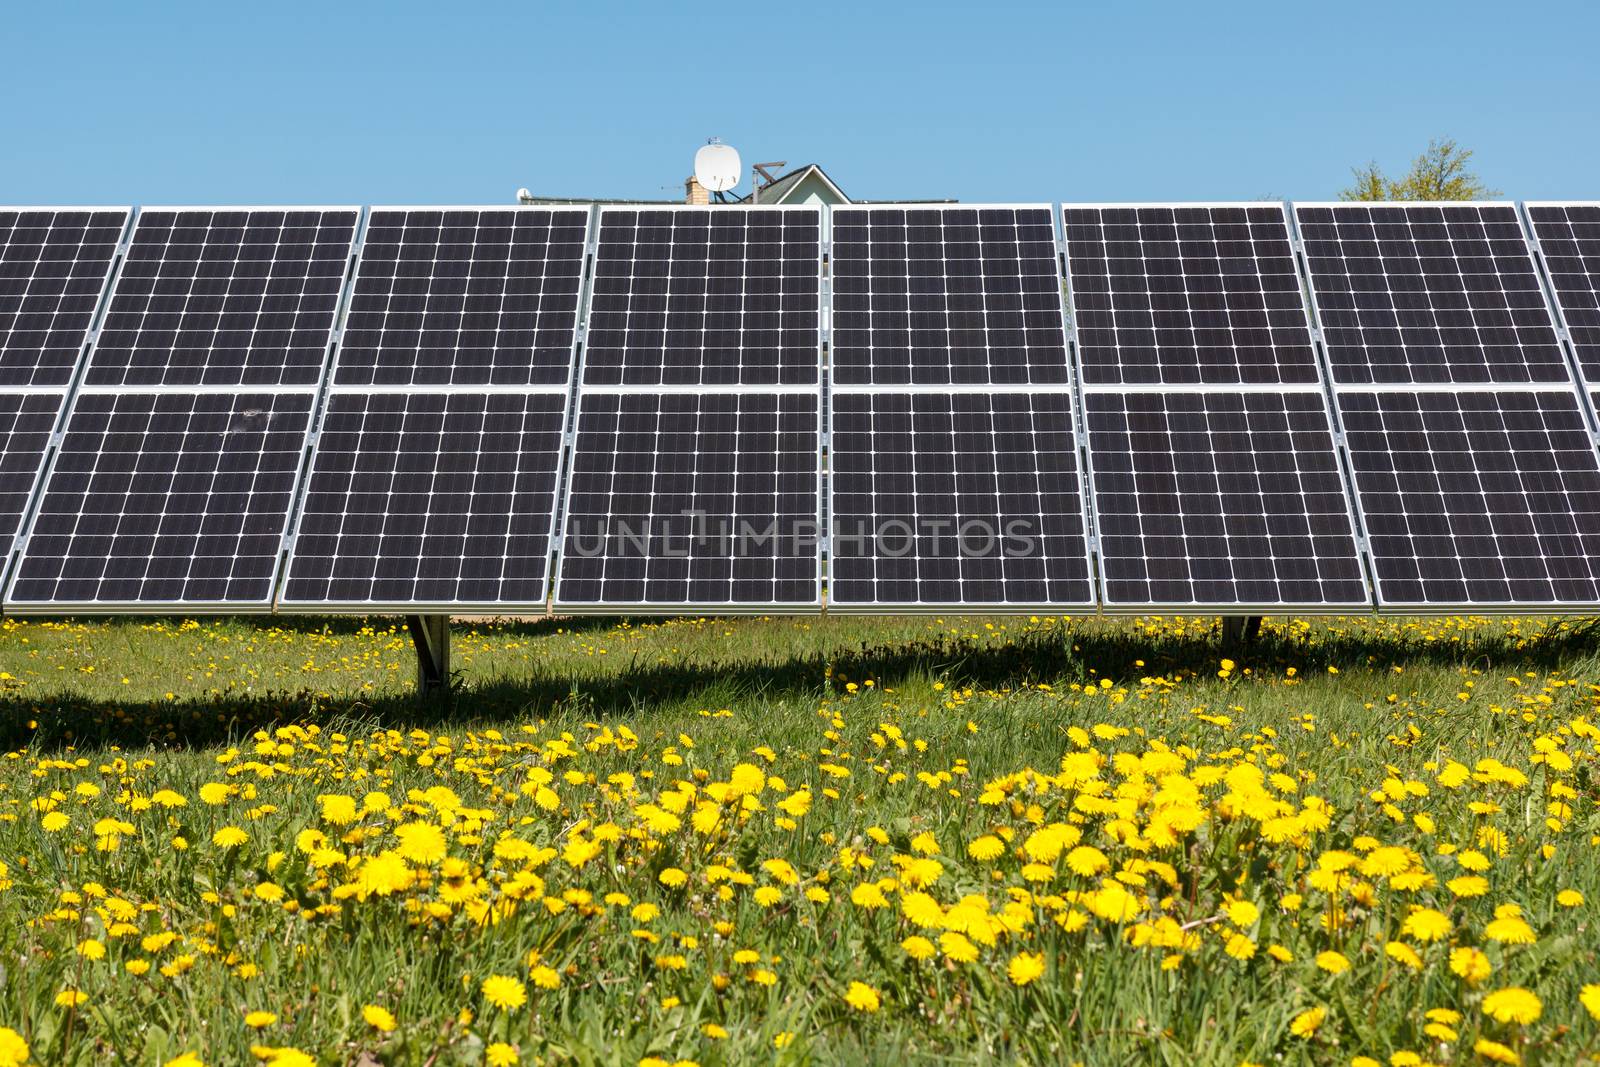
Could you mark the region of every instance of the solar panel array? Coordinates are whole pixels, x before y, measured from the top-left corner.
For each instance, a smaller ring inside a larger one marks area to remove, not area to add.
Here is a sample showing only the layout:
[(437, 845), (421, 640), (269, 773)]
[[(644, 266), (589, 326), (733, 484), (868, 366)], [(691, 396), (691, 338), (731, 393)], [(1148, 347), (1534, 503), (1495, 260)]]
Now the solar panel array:
[(1155, 205), (1065, 207), (1068, 276), (1084, 385), (1089, 466), (1098, 531), (1103, 603), (1109, 608), (1150, 610), (1200, 607), (1350, 607), (1369, 603), (1287, 219), (1281, 204)]
[(833, 209), (832, 271), (833, 293), (829, 609), (838, 611), (923, 610), (1089, 606), (1093, 596), (1055, 232), (1049, 206), (850, 207)]
[(357, 208), (148, 209), (138, 215), (60, 441), (37, 495), (37, 508), (7, 592), (8, 610), (158, 610), (227, 607), (232, 610), (271, 610), (285, 531), (288, 525), (359, 218)]
[(1050, 205), (852, 205), (840, 207), (424, 207), (356, 208), (0, 209), (0, 560), (6, 613), (107, 611), (598, 612), (1218, 611), (1600, 610), (1600, 203), (1499, 204), (1206, 204), (1064, 205), (1060, 238)]
[(542, 610), (545, 601), (588, 231), (587, 208), (375, 208), (371, 211), (325, 410), (292, 543), (282, 603), (307, 609), (374, 610), (386, 606)]
[(1550, 275), (1557, 305), (1586, 381), (1592, 385), (1600, 384), (1600, 202), (1546, 203), (1527, 204), (1528, 216)]
[(1352, 465), (1352, 490), (1366, 531), (1378, 605), (1403, 611), (1455, 606), (1486, 610), (1586, 605), (1600, 600), (1600, 562), (1594, 555), (1600, 473), (1594, 442), (1521, 221), (1510, 204), (1296, 205), (1312, 288), (1334, 373), (1334, 394)]
[(593, 282), (568, 477), (555, 604), (560, 611), (807, 610), (820, 604), (821, 212), (815, 208), (710, 208), (642, 209), (606, 207), (600, 210)]
[(0, 208), (0, 591), (7, 575), (40, 477), (51, 452), (53, 438), (120, 247), (130, 215), (128, 208), (74, 208), (40, 209)]

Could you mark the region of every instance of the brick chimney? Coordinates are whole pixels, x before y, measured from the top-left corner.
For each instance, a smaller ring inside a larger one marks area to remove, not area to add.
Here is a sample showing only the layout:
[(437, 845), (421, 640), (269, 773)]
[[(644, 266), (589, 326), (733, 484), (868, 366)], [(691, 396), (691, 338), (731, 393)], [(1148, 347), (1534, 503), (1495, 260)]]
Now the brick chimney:
[(709, 191), (699, 183), (696, 177), (692, 175), (685, 180), (686, 199), (685, 203), (691, 205), (709, 205)]

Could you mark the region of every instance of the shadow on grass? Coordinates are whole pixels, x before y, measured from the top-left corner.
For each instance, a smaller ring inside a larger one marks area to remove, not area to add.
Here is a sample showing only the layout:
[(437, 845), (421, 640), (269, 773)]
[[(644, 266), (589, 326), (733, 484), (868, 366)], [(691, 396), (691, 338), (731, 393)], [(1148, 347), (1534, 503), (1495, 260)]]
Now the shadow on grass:
[[(0, 751), (26, 746), (42, 751), (110, 745), (196, 747), (237, 740), (258, 729), (312, 720), (330, 729), (458, 727), (548, 716), (597, 719), (669, 709), (724, 707), (736, 702), (779, 703), (818, 700), (831, 687), (871, 678), (880, 686), (900, 686), (910, 679), (933, 678), (982, 690), (1004, 690), (1046, 682), (1058, 685), (1104, 678), (1126, 683), (1151, 675), (1213, 675), (1224, 653), (1266, 675), (1296, 669), (1387, 672), (1392, 666), (1416, 666), (1578, 670), (1595, 664), (1600, 620), (1587, 620), (1522, 641), (1497, 633), (1451, 642), (1320, 633), (1312, 644), (1273, 627), (1246, 648), (1226, 652), (1213, 635), (1153, 636), (1113, 622), (1033, 632), (1005, 644), (958, 639), (865, 641), (855, 648), (769, 661), (630, 665), (616, 672), (557, 678), (544, 666), (522, 676), (458, 681), (451, 691), (423, 700), (411, 693), (377, 695), (289, 693), (150, 701), (93, 700), (68, 692), (40, 696), (0, 694)], [(617, 619), (593, 617), (495, 623), (495, 632), (531, 637), (566, 632), (609, 629)], [(360, 630), (361, 619), (275, 619), (260, 625), (309, 632)]]

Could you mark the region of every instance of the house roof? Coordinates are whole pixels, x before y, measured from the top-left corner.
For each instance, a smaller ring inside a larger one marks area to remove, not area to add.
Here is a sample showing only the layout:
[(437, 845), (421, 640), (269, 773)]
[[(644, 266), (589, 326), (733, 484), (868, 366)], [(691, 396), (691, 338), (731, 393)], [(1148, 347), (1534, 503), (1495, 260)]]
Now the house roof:
[[(844, 203), (849, 203), (850, 199), (819, 165), (812, 163), (795, 169), (782, 176), (760, 189), (758, 203), (776, 203), (781, 201), (784, 196), (814, 171)], [(750, 196), (740, 197), (738, 202), (744, 203), (749, 202)]]

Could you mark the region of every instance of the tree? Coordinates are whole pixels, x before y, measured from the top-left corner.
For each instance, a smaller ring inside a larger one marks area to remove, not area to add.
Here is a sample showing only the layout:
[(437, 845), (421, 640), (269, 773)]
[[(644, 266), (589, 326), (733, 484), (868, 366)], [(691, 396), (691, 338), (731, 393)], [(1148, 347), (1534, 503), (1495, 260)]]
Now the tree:
[(1488, 188), (1470, 168), (1473, 151), (1459, 147), (1452, 139), (1431, 139), (1426, 151), (1416, 158), (1407, 174), (1399, 180), (1387, 178), (1375, 161), (1353, 169), (1354, 183), (1340, 192), (1340, 199), (1350, 201), (1406, 200), (1447, 201), (1486, 199), (1500, 195), (1499, 191)]

